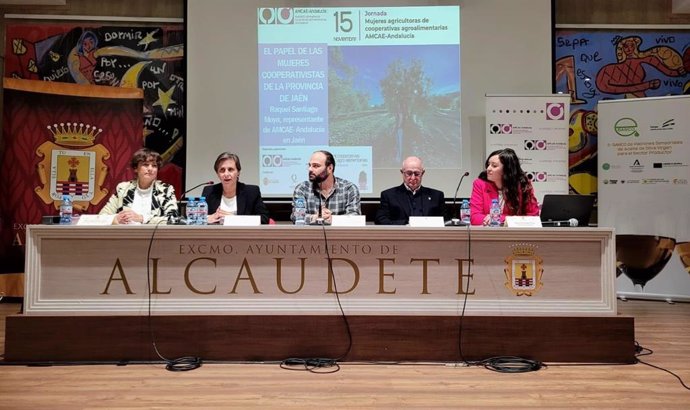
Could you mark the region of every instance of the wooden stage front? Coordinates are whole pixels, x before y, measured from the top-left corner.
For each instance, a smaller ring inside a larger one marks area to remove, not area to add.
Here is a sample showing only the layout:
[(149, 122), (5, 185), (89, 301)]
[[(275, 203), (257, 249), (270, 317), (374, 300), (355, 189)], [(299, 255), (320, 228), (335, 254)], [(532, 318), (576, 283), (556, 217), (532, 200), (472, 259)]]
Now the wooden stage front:
[[(325, 357), (353, 361), (448, 361), (479, 360), (494, 356), (517, 356), (549, 362), (633, 363), (635, 351), (633, 318), (616, 315), (614, 239), (611, 229), (450, 229), (386, 227), (332, 228), (278, 226), (255, 228), (202, 227), (161, 227), (156, 231), (147, 272), (145, 251), (154, 232), (151, 227), (84, 227), (30, 226), (27, 235), (27, 276), (24, 314), (6, 317), (6, 362), (115, 361), (158, 360), (152, 342), (169, 357), (196, 356), (206, 360), (269, 361), (295, 357)], [(347, 320), (340, 314), (339, 298)], [(326, 233), (329, 246), (321, 245)]]
[(290, 357), (341, 357), (345, 361), (444, 361), (479, 360), (495, 356), (518, 356), (546, 362), (634, 363), (634, 325), (632, 317), (502, 317), (470, 316), (462, 318), (443, 316), (347, 316), (353, 340), (351, 350), (347, 352), (349, 341), (343, 318), (334, 316), (160, 316), (149, 319), (144, 316), (99, 316), (53, 317), (16, 315), (7, 317), (5, 361), (29, 362), (60, 361), (124, 361), (159, 360), (152, 347), (154, 339), (158, 349), (169, 357), (196, 356), (205, 360), (260, 361), (281, 360)]

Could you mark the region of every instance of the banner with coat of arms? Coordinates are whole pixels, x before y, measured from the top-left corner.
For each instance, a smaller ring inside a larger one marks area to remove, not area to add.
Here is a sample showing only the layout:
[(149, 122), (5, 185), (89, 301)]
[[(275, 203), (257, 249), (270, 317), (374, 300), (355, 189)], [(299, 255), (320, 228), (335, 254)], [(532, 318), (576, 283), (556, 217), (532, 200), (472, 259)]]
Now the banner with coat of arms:
[(73, 195), (75, 213), (97, 213), (111, 195), (116, 184), (134, 177), (129, 162), (134, 151), (142, 146), (142, 90), (132, 88), (128, 89), (4, 78), (3, 141), (0, 152), (0, 261), (0, 273), (23, 272), (25, 233), (26, 225), (40, 223), (43, 215), (56, 215), (63, 194)]

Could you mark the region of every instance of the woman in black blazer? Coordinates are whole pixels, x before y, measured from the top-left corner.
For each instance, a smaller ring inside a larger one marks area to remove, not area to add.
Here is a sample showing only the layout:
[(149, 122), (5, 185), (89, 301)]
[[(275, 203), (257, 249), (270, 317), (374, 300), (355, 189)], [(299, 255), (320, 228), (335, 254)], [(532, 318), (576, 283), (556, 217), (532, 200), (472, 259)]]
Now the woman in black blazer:
[(202, 193), (208, 204), (208, 223), (222, 223), (224, 217), (230, 217), (234, 215), (260, 215), (262, 224), (269, 224), (269, 213), (262, 199), (259, 187), (254, 185), (249, 185), (239, 182), (241, 166), (239, 157), (235, 154), (224, 152), (219, 155), (214, 164), (214, 169), (221, 182), (214, 185), (205, 187)]

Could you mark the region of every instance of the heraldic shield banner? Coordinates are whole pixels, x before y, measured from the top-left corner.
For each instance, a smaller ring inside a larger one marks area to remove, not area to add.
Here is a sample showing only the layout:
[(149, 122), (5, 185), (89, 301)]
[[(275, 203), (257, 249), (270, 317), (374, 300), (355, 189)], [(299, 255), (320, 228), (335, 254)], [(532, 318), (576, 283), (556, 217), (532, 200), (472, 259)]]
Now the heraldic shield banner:
[(0, 273), (16, 273), (24, 271), (24, 246), (27, 225), (41, 223), (42, 216), (57, 214), (62, 194), (73, 195), (75, 213), (97, 213), (106, 202), (117, 184), (134, 176), (129, 164), (133, 152), (143, 146), (142, 89), (69, 84), (4, 78), (3, 142), (0, 146), (0, 261)]

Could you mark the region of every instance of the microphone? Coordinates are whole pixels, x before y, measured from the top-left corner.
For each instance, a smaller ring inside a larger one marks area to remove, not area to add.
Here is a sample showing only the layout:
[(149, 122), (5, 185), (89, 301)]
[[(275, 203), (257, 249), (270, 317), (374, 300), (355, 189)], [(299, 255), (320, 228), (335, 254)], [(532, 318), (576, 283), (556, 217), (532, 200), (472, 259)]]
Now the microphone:
[(202, 186), (211, 185), (215, 184), (214, 183), (213, 181), (207, 181), (196, 185), (193, 187), (183, 192), (183, 193), (180, 197), (182, 198), (186, 196), (186, 194)]
[[(169, 217), (168, 221), (168, 225), (186, 225), (186, 220), (180, 215), (176, 217)], [(212, 181), (207, 181), (196, 185), (193, 187), (183, 192), (180, 198), (185, 198), (186, 194), (202, 186), (212, 185), (215, 183)], [(178, 210), (180, 210), (181, 199), (177, 201), (178, 205)]]
[(579, 226), (579, 221), (575, 218), (571, 218), (567, 220), (563, 220), (553, 221), (551, 220), (547, 221), (543, 221), (542, 224), (544, 225), (556, 227), (575, 227)]
[[(453, 213), (455, 210), (455, 208), (457, 200), (457, 195), (462, 182), (465, 177), (469, 175), (469, 171), (465, 171), (462, 175), (456, 188), (453, 199), (452, 207)], [(461, 225), (461, 221), (457, 218), (452, 218), (450, 222), (450, 224), (454, 226), (458, 226)]]

